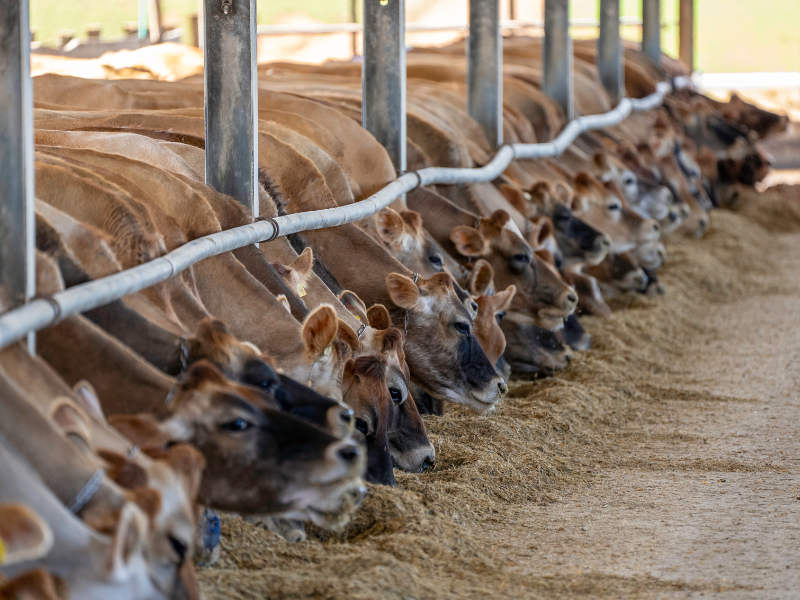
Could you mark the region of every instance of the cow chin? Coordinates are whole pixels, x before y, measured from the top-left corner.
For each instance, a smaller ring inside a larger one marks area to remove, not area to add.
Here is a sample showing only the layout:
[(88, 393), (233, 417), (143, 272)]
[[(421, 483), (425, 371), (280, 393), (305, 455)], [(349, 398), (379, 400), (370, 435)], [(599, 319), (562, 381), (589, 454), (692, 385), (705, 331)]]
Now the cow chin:
[(288, 510), (279, 515), (281, 518), (304, 521), (311, 521), (314, 525), (323, 529), (340, 529), (348, 524), (352, 516), (362, 504), (367, 492), (366, 487), (362, 479), (356, 479), (348, 482), (336, 490), (322, 495), (301, 509)]

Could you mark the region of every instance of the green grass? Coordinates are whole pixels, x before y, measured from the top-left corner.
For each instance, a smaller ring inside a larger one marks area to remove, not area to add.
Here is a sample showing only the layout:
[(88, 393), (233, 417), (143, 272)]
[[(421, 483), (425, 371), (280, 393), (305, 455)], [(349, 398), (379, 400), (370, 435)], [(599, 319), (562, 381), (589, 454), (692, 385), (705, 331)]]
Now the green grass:
[[(696, 0), (697, 67), (707, 72), (758, 71), (800, 71), (800, 0)], [(85, 36), (86, 24), (99, 23), (103, 24), (102, 36), (107, 37), (121, 35), (124, 22), (137, 20), (138, 0), (97, 0), (92, 3), (69, 0), (31, 0), (31, 25), (37, 29), (37, 40), (52, 44), (61, 29), (73, 29), (77, 37)], [(324, 22), (345, 22), (349, 20), (349, 0), (261, 0), (258, 12), (258, 23), (273, 23), (293, 14), (304, 14)], [(162, 0), (164, 18), (186, 28), (191, 14), (197, 11), (197, 0)], [(574, 17), (597, 17), (599, 0), (572, 0), (571, 9)], [(677, 50), (678, 28), (673, 25), (662, 30), (662, 41), (665, 51), (675, 56)], [(662, 0), (662, 18), (666, 21), (676, 21), (678, 0)], [(624, 16), (641, 16), (641, 0), (622, 0), (621, 11)], [(639, 28), (627, 27), (623, 29), (624, 37), (635, 40), (640, 36)], [(454, 3), (468, 0), (448, 0)]]
[[(122, 35), (125, 22), (138, 20), (138, 0), (97, 0), (93, 2), (79, 2), (75, 0), (30, 0), (30, 12), (31, 26), (37, 30), (36, 40), (48, 44), (53, 44), (59, 31), (66, 29), (72, 29), (76, 37), (85, 37), (86, 25), (94, 23), (102, 24), (101, 37), (114, 37)], [(258, 7), (258, 24), (276, 23), (281, 17), (296, 13), (303, 13), (321, 21), (331, 23), (348, 21), (350, 0), (262, 0)], [(162, 16), (165, 21), (173, 21), (180, 26), (188, 29), (191, 15), (197, 12), (198, 0), (162, 0)]]

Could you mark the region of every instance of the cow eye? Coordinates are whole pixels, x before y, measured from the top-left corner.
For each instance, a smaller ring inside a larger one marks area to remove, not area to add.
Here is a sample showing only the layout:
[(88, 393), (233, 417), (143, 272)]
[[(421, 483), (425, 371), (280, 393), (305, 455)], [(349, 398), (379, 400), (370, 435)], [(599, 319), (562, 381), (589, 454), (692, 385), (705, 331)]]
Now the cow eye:
[(498, 324), (500, 324), (503, 320), (506, 315), (506, 311), (500, 311), (495, 314), (495, 318), (496, 318)]
[(436, 255), (432, 255), (430, 256), (429, 257), (429, 261), (434, 265), (441, 266), (442, 264), (442, 260), (440, 256)]
[(268, 380), (262, 380), (261, 385), (261, 389), (266, 392), (270, 392), (274, 391), (276, 387), (276, 383), (274, 381)]
[(530, 262), (530, 257), (526, 254), (521, 253), (513, 256), (512, 259), (516, 262), (524, 263), (526, 264)]
[(635, 179), (631, 177), (629, 177), (624, 180), (624, 185), (625, 185), (629, 186), (634, 184), (635, 183)]
[(253, 424), (245, 419), (240, 417), (224, 423), (220, 425), (220, 429), (231, 432), (239, 432), (244, 431), (253, 427)]
[(399, 404), (402, 400), (402, 393), (400, 389), (392, 386), (389, 390), (392, 400), (395, 404)]
[(617, 204), (615, 203), (607, 206), (607, 209), (611, 211), (616, 211), (621, 210), (621, 204)]
[(473, 301), (472, 303), (471, 301), (471, 309), (477, 313), (479, 307), (477, 303)]
[(368, 435), (368, 424), (366, 420), (362, 418), (356, 418), (355, 424), (355, 428), (365, 435)]
[(462, 335), (469, 336), (470, 334), (470, 328), (468, 323), (464, 322), (456, 322), (455, 327), (459, 333), (464, 334)]

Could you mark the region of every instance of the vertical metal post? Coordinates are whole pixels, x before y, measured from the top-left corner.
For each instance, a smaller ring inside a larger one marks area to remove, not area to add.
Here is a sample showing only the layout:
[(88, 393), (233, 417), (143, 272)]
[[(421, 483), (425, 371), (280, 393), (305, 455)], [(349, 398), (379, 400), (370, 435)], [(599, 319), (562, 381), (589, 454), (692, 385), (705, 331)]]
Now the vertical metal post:
[(206, 182), (219, 191), (236, 199), (258, 216), (257, 183), (258, 162), (256, 137), (257, 119), (256, 24), (256, 0), (204, 0), (205, 54), (205, 82)]
[(567, 119), (571, 121), (574, 117), (573, 56), (572, 40), (569, 31), (569, 0), (545, 0), (545, 14), (544, 19), (545, 35), (543, 51), (543, 90), (545, 94), (557, 102), (562, 109)]
[(599, 17), (600, 29), (598, 43), (597, 67), (601, 81), (615, 104), (625, 95), (624, 80), (624, 72), (622, 58), (622, 49), (620, 39), (620, 0), (600, 0), (600, 13)]
[(468, 69), (467, 84), (467, 113), (483, 127), (490, 143), (496, 148), (503, 144), (502, 119), (502, 39), (500, 33), (500, 14), (499, 0), (469, 0), (469, 34), (467, 48)]
[(642, 19), (642, 49), (645, 54), (659, 66), (661, 63), (661, 35), (660, 0), (643, 0)]
[[(33, 104), (30, 74), (30, 32), (27, 0), (0, 0), (0, 10), (3, 16), (0, 20), (0, 129), (0, 310), (9, 310), (25, 303), (35, 294), (35, 239), (33, 153)], [(28, 340), (29, 349), (34, 352), (35, 336), (30, 334)]]
[(404, 0), (364, 0), (362, 84), (362, 125), (385, 147), (398, 171), (406, 171), (406, 73)]
[(688, 67), (690, 71), (694, 71), (694, 0), (680, 0), (679, 9), (679, 59)]

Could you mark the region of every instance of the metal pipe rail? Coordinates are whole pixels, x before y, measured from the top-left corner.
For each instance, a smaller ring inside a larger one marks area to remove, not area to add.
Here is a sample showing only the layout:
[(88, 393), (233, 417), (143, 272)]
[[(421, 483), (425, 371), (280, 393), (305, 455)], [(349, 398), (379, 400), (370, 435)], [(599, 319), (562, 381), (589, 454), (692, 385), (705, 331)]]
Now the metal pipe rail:
[[(312, 34), (359, 33), (363, 32), (363, 25), (359, 23), (310, 23), (308, 24), (286, 24), (258, 25), (257, 30), (258, 35), (289, 35)], [(407, 23), (404, 31), (413, 33), (426, 32), (454, 31), (468, 33), (470, 26), (466, 23)], [(531, 21), (507, 20), (500, 22), (500, 28), (508, 30), (529, 29), (544, 29), (544, 21)], [(569, 21), (570, 27), (599, 27), (600, 23), (597, 19), (585, 18), (576, 18)], [(620, 17), (620, 26), (642, 26), (642, 20), (637, 17)], [(676, 23), (673, 21), (666, 21), (661, 24), (665, 27)]]
[(633, 111), (644, 111), (659, 107), (670, 90), (689, 86), (692, 82), (684, 77), (671, 83), (660, 82), (655, 93), (641, 99), (623, 99), (615, 109), (605, 114), (581, 117), (569, 123), (554, 141), (540, 144), (515, 144), (502, 146), (489, 163), (479, 168), (427, 168), (404, 174), (367, 199), (345, 206), (284, 216), (241, 226), (193, 240), (157, 259), (106, 277), (72, 287), (46, 298), (40, 298), (0, 316), (0, 349), (24, 338), (27, 334), (55, 324), (66, 318), (98, 307), (167, 280), (201, 260), (249, 245), (272, 240), (280, 236), (350, 223), (371, 216), (386, 207), (403, 194), (425, 185), (489, 182), (498, 177), (514, 159), (527, 159), (558, 156), (583, 132), (619, 124)]

